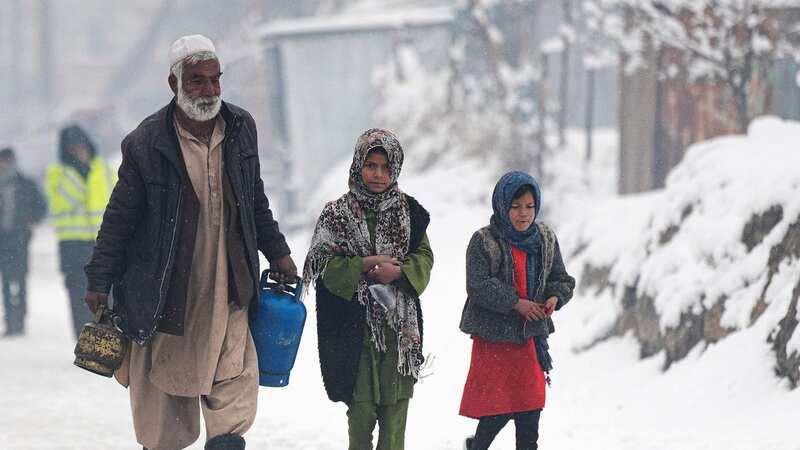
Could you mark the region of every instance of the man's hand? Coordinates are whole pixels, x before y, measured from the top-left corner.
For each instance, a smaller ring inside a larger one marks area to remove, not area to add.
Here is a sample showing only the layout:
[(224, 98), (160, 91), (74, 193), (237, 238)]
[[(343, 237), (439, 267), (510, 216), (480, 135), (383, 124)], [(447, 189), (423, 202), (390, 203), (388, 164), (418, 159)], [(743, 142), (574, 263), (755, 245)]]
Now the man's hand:
[(402, 274), (401, 268), (399, 262), (395, 261), (383, 262), (376, 265), (367, 272), (366, 276), (372, 280), (382, 284), (388, 284), (400, 278)]
[(522, 317), (529, 321), (545, 319), (547, 316), (546, 311), (544, 306), (523, 298), (519, 298), (517, 303), (514, 308)]
[(270, 272), (270, 278), (279, 283), (292, 284), (297, 282), (297, 268), (293, 260), (290, 255), (286, 255), (272, 262), (273, 267)]
[(546, 315), (549, 317), (553, 314), (557, 305), (558, 299), (556, 296), (552, 296), (547, 299), (547, 300), (544, 305)]
[(97, 310), (100, 305), (107, 305), (108, 298), (108, 294), (99, 292), (87, 291), (85, 295), (85, 302), (88, 306), (92, 313), (96, 313)]

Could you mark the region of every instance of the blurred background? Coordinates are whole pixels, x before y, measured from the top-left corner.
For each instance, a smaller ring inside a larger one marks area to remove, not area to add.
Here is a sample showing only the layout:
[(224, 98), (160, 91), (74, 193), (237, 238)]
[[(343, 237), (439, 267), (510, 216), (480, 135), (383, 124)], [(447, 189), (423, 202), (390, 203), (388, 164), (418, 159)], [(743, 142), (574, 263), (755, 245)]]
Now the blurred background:
[[(70, 123), (84, 126), (106, 156), (118, 155), (119, 142), (139, 121), (168, 102), (166, 48), (177, 37), (200, 30), (216, 42), (225, 61), (225, 98), (248, 109), (258, 120), (263, 156), (270, 157), (274, 195), (286, 212), (298, 210), (296, 196), (309, 194), (292, 181), (299, 160), (313, 179), (332, 162), (350, 151), (352, 136), (376, 117), (402, 122), (397, 116), (416, 114), (420, 120), (448, 117), (469, 122), (482, 115), (493, 115), (506, 124), (485, 123), (470, 136), (440, 138), (424, 147), (433, 155), (456, 143), (479, 152), (489, 132), (503, 136), (494, 146), (510, 167), (522, 160), (540, 160), (549, 151), (563, 145), (568, 128), (586, 130), (586, 157), (591, 157), (591, 133), (598, 128), (613, 129), (620, 135), (619, 193), (632, 193), (663, 187), (667, 174), (690, 144), (719, 135), (742, 132), (752, 118), (767, 113), (790, 119), (800, 118), (800, 88), (797, 81), (796, 53), (798, 4), (788, 0), (730, 1), (539, 0), (535, 1), (360, 0), (232, 1), (144, 0), (129, 4), (89, 0), (3, 0), (0, 4), (0, 58), (6, 78), (0, 89), (0, 135), (4, 144), (20, 147), (21, 166), (40, 175), (53, 156), (58, 128)], [(425, 86), (433, 98), (421, 92), (396, 93), (394, 88), (421, 77), (436, 85)], [(391, 101), (416, 93), (415, 106), (395, 109)], [(711, 15), (702, 10), (731, 3), (733, 10)], [(415, 138), (424, 131), (424, 124), (411, 123)]]

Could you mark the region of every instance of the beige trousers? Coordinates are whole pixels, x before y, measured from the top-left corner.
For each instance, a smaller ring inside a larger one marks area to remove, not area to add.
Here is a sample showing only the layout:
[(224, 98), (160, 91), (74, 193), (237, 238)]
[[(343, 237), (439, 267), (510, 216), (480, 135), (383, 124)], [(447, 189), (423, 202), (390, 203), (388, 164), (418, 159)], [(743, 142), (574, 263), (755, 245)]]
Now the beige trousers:
[(249, 429), (255, 420), (258, 389), (258, 368), (254, 353), (246, 352), (245, 369), (241, 374), (233, 378), (213, 383), (210, 394), (197, 397), (185, 397), (170, 395), (161, 391), (144, 377), (131, 383), (129, 387), (133, 420), (137, 441), (149, 450), (179, 450), (187, 447), (198, 439), (200, 432), (200, 413), (205, 421), (207, 439), (223, 434), (231, 433), (242, 435)]

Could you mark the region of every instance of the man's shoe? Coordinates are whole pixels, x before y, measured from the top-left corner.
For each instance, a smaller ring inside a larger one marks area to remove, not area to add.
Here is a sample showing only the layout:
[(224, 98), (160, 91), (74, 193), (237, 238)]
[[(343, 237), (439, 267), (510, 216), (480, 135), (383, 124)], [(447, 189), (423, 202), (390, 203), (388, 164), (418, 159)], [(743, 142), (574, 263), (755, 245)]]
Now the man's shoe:
[(222, 434), (214, 437), (206, 442), (205, 446), (205, 450), (245, 450), (245, 441), (242, 436), (234, 434)]

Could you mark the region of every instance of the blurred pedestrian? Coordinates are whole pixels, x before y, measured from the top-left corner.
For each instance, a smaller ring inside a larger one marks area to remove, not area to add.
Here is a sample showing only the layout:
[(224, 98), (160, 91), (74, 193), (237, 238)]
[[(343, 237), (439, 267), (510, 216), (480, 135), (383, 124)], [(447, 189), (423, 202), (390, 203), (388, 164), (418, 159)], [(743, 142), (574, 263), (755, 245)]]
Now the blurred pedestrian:
[(255, 345), (249, 329), (248, 313), (258, 294), (259, 249), (283, 281), (296, 279), (297, 271), (288, 246), (270, 210), (260, 173), (256, 125), (250, 113), (221, 99), (221, 65), (212, 41), (202, 35), (189, 35), (176, 40), (169, 50), (170, 74), (167, 81), (175, 97), (169, 104), (143, 121), (122, 143), (123, 160), (119, 172), (120, 179), (112, 194), (86, 274), (88, 278), (86, 301), (93, 311), (105, 302), (113, 285), (113, 322), (134, 342), (115, 377), (129, 389), (136, 440), (148, 449), (183, 449), (199, 438), (201, 412), (206, 425), (206, 450), (238, 450), (246, 448), (243, 436), (255, 420), (259, 377)]
[(32, 227), (46, 216), (47, 208), (46, 202), (38, 186), (30, 179), (21, 174), (17, 166), (15, 154), (11, 148), (0, 149), (0, 273), (6, 325), (4, 336), (17, 336), (25, 333), (25, 318), (27, 310), (27, 277), (29, 258), (29, 245)]
[(80, 126), (72, 125), (61, 129), (59, 140), (59, 162), (51, 165), (46, 176), (46, 189), (49, 200), (49, 207), (59, 245), (60, 268), (63, 273), (68, 294), (74, 335), (78, 336), (84, 324), (92, 319), (92, 315), (84, 303), (83, 298), (86, 288), (86, 282), (83, 267), (88, 262), (116, 176), (103, 157), (99, 154), (87, 133)]
[(400, 190), (398, 181), (403, 161), (403, 151), (396, 137), (386, 130), (370, 129), (358, 138), (349, 175), (349, 192), (325, 206), (318, 221), (304, 268), (304, 285), (316, 282), (319, 355), (324, 385), (331, 401), (347, 403), (349, 450), (372, 450), (372, 434), (377, 421), (379, 428), (377, 448), (381, 450), (403, 450), (408, 408), (424, 359), (422, 351), (423, 323), (419, 298), (428, 284), (433, 263), (433, 255), (426, 232), (430, 219), (428, 212), (414, 199)]
[(539, 185), (534, 178), (523, 172), (516, 171), (505, 174), (496, 184), (492, 198), (493, 213), (489, 225), (475, 232), (467, 248), (466, 263), (467, 298), (462, 314), (460, 329), (472, 337), (473, 342), (470, 367), (462, 396), (460, 415), (479, 419), (475, 436), (465, 439), (466, 450), (487, 450), (497, 434), (512, 418), (516, 424), (516, 450), (534, 450), (538, 448), (539, 418), (545, 403), (545, 384), (549, 382), (551, 363), (547, 341), (548, 335), (554, 331), (551, 316), (572, 298), (575, 280), (566, 272), (555, 233), (543, 223), (536, 220), (542, 203)]

